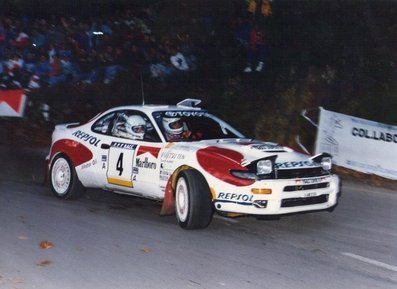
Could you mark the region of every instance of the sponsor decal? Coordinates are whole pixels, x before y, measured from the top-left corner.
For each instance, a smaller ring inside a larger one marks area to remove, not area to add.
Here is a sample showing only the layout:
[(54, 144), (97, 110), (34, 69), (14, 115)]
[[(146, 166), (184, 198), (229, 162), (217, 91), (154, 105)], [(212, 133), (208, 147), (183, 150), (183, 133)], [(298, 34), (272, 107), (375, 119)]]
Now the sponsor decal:
[(314, 163), (310, 161), (294, 161), (292, 162), (288, 162), (276, 163), (275, 166), (276, 169), (294, 168), (301, 167), (313, 167), (314, 165)]
[(95, 166), (97, 164), (97, 160), (95, 159), (91, 161), (91, 162), (83, 164), (81, 167), (82, 169), (86, 169), (92, 167), (90, 166)]
[(87, 142), (92, 145), (97, 146), (101, 140), (89, 134), (79, 130), (78, 130), (71, 134), (74, 136), (79, 139), (83, 140), (83, 141)]
[(155, 162), (149, 162), (148, 157), (146, 157), (142, 160), (141, 158), (136, 158), (136, 166), (140, 168), (151, 169), (156, 169), (157, 165)]
[(168, 181), (168, 180), (171, 175), (171, 171), (163, 170), (161, 170), (160, 173), (160, 180), (163, 181)]
[(180, 153), (165, 152), (167, 153), (161, 153), (161, 158), (173, 160), (181, 160), (185, 159), (185, 155)]
[(240, 202), (240, 201), (247, 202), (252, 202), (253, 198), (253, 195), (243, 194), (228, 193), (220, 192), (217, 197), (218, 200), (224, 200)]
[(366, 129), (354, 127), (352, 129), (352, 134), (354, 137), (358, 137), (375, 140), (377, 141), (392, 142), (397, 143), (397, 134), (393, 134), (374, 130), (373, 131)]
[(102, 155), (101, 157), (102, 165), (102, 169), (106, 169), (107, 157), (107, 155)]
[(208, 114), (207, 112), (197, 111), (166, 111), (164, 114), (164, 116), (171, 117), (184, 117), (182, 116), (191, 117), (201, 117), (208, 116)]
[(255, 144), (250, 147), (252, 149), (263, 151), (272, 150), (283, 150), (283, 147), (277, 144), (271, 143), (267, 143), (263, 144)]
[(91, 167), (92, 164), (90, 163), (85, 163), (87, 164), (83, 164), (81, 168), (83, 169), (87, 169), (87, 168)]
[(111, 145), (111, 147), (126, 149), (131, 150), (136, 150), (134, 149), (138, 146), (134, 144), (130, 144), (118, 142), (112, 142)]
[(295, 180), (295, 182), (298, 186), (299, 185), (314, 184), (323, 182), (324, 181), (328, 178), (326, 177), (317, 177), (319, 178), (303, 179), (299, 179)]
[(138, 149), (137, 156), (138, 156), (145, 153), (149, 153), (155, 157), (156, 158), (158, 158), (158, 153), (159, 155), (160, 148), (147, 146), (140, 146)]

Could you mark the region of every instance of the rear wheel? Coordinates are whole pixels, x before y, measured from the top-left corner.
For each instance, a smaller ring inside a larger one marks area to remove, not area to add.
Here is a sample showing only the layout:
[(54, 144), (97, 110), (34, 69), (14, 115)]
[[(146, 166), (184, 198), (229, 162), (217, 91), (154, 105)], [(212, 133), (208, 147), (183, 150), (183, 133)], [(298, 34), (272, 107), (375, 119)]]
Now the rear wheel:
[(212, 219), (213, 213), (213, 209), (211, 197), (208, 185), (205, 179), (198, 171), (192, 170), (188, 170), (181, 172), (177, 179), (175, 195), (176, 203), (176, 214), (179, 225), (185, 229), (201, 229), (208, 226)]
[(55, 158), (51, 166), (50, 173), (50, 182), (52, 191), (56, 197), (63, 199), (74, 199), (80, 197), (84, 191), (84, 188), (80, 182), (78, 178), (75, 170), (68, 158), (63, 155), (60, 155)]

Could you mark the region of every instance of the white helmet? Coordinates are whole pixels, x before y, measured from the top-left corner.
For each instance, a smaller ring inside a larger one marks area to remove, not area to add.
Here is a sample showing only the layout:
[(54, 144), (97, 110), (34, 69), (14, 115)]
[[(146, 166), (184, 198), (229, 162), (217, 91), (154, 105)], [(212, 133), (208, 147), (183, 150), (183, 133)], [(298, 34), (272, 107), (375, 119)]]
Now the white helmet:
[(126, 132), (131, 135), (133, 139), (143, 139), (146, 131), (146, 123), (144, 119), (141, 116), (137, 115), (133, 115), (128, 117), (125, 124)]
[(180, 118), (176, 117), (172, 118), (168, 117), (163, 117), (162, 121), (165, 131), (170, 135), (179, 135), (183, 133), (184, 128)]

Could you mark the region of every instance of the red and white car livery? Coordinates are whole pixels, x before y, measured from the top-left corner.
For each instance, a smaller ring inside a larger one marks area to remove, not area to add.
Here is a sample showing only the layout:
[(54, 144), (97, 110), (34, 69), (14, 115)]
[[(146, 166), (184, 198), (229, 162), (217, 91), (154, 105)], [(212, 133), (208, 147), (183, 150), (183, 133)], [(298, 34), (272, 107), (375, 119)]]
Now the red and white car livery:
[(226, 216), (253, 215), (257, 217), (276, 216), (294, 213), (324, 210), (332, 211), (337, 204), (340, 193), (340, 182), (338, 176), (331, 172), (331, 156), (324, 154), (311, 157), (274, 143), (261, 141), (247, 138), (225, 122), (196, 106), (200, 100), (188, 99), (172, 106), (158, 105), (136, 105), (113, 108), (101, 113), (85, 124), (67, 124), (57, 125), (52, 136), (52, 145), (47, 159), (49, 180), (53, 193), (61, 199), (76, 198), (84, 192), (84, 188), (98, 188), (162, 201), (161, 214), (176, 214), (178, 222), (182, 228), (191, 229), (204, 228), (210, 224), (214, 211)]

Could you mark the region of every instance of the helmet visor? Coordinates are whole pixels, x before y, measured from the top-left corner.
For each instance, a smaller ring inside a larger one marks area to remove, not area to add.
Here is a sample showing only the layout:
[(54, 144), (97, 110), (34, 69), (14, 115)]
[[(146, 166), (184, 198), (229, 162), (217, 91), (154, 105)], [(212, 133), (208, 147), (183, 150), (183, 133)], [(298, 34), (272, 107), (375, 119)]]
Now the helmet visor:
[(145, 131), (145, 126), (143, 125), (137, 125), (139, 126), (134, 126), (132, 127), (132, 131), (135, 133), (144, 133)]
[(172, 129), (178, 129), (182, 128), (183, 124), (182, 124), (181, 120), (176, 120), (176, 121), (169, 123), (169, 127)]

